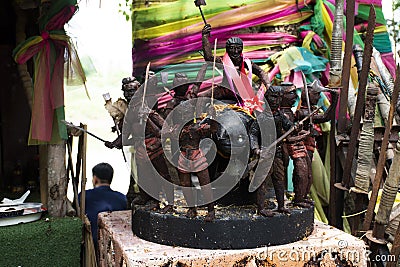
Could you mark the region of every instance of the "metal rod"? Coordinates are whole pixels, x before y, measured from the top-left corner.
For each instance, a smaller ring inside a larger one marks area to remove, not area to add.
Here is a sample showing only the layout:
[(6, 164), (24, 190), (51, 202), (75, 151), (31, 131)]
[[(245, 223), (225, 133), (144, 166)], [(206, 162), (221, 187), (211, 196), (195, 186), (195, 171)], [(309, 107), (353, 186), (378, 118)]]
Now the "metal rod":
[(215, 38), (214, 46), (214, 50), (213, 65), (212, 76), (212, 80), (211, 97), (211, 104), (213, 107), (214, 103), (214, 84), (215, 74), (216, 58), (217, 41), (217, 38)]
[[(284, 139), (296, 129), (296, 126), (293, 126), (281, 136), (268, 146), (267, 148), (263, 149), (263, 150), (267, 151), (274, 147), (275, 146)], [(299, 120), (299, 124), (300, 124), (311, 118), (314, 115), (322, 108), (320, 107), (319, 107), (316, 109), (315, 110), (300, 121)]]
[(339, 166), (340, 164), (337, 164), (336, 149), (336, 133), (334, 125), (336, 124), (336, 120), (335, 116), (336, 112), (332, 112), (331, 123), (331, 129), (329, 134), (330, 164), (330, 192), (328, 214), (330, 223), (337, 228), (342, 229), (342, 219), (341, 214), (344, 212), (338, 212), (343, 210), (343, 190), (337, 190), (334, 185), (338, 179), (338, 177), (336, 169), (337, 165)]
[[(259, 164), (264, 161), (268, 159), (266, 155), (270, 155), (269, 153), (271, 150), (273, 148), (280, 142), (283, 140), (297, 128), (296, 126), (293, 126), (281, 136), (272, 143), (267, 147), (262, 149), (261, 153), (260, 151), (260, 156), (258, 160)], [(265, 178), (265, 177), (261, 178), (257, 177), (252, 177), (254, 178), (250, 181), (249, 188), (249, 192), (253, 192), (261, 185)], [(316, 108), (311, 114), (308, 115), (300, 121), (299, 120), (299, 125), (309, 119), (321, 109), (321, 107)]]
[(373, 37), (375, 27), (376, 17), (375, 9), (371, 5), (370, 12), (368, 22), (367, 32), (365, 42), (365, 46), (363, 58), (362, 69), (360, 75), (359, 82), (358, 93), (355, 112), (353, 120), (353, 125), (351, 130), (349, 146), (348, 147), (348, 153), (347, 153), (343, 176), (341, 184), (335, 184), (336, 188), (348, 190), (350, 185), (351, 173), (352, 165), (357, 143), (358, 136), (360, 128), (360, 123), (363, 112), (365, 99), (366, 88), (368, 81), (372, 53)]
[(207, 23), (204, 15), (200, 5), (198, 6), (203, 20), (204, 24), (207, 25)]
[(147, 65), (145, 75), (145, 81), (143, 91), (143, 93), (141, 107), (143, 108), (144, 106), (146, 91), (147, 90), (148, 78), (150, 67), (151, 62), (150, 61)]
[[(148, 83), (150, 66), (151, 62), (150, 61), (147, 65), (145, 75), (145, 80), (144, 84), (142, 100), (141, 106), (142, 110), (144, 107), (145, 99), (147, 88)], [(142, 125), (143, 121), (142, 116), (140, 119), (140, 125)]]
[[(338, 118), (338, 126), (337, 130), (339, 134), (345, 133), (346, 129), (347, 115), (348, 92), (350, 79), (351, 61), (352, 57), (352, 52), (354, 29), (354, 16), (346, 16), (346, 32), (345, 51), (343, 60), (343, 64), (341, 76), (342, 80), (342, 88), (340, 94), (340, 98)], [(346, 0), (346, 14), (355, 14), (355, 0)]]
[(71, 123), (64, 120), (62, 120), (60, 121), (66, 125), (66, 126), (74, 128), (79, 130), (90, 135), (95, 138), (103, 142), (107, 142), (107, 141), (99, 137), (83, 128), (75, 125)]
[[(331, 120), (331, 129), (329, 137), (330, 151), (330, 181), (329, 216), (329, 220), (336, 228), (342, 229), (342, 220), (341, 216), (343, 208), (343, 192), (338, 190), (333, 186), (336, 182), (341, 180), (338, 176), (337, 165), (336, 150), (336, 131), (335, 127), (336, 123), (335, 113), (334, 111)], [(328, 87), (333, 88), (339, 88), (341, 84), (341, 76), (340, 71), (342, 67), (341, 60), (343, 37), (342, 38), (343, 26), (343, 8), (344, 2), (340, 0), (337, 0), (335, 7), (335, 17), (332, 32), (331, 50), (333, 55), (331, 61), (330, 77)], [(342, 93), (342, 91), (339, 99), (341, 107), (343, 104)], [(344, 104), (347, 113), (347, 100)], [(339, 123), (345, 125), (345, 121)], [(347, 5), (349, 1), (355, 1), (353, 0), (347, 0)]]

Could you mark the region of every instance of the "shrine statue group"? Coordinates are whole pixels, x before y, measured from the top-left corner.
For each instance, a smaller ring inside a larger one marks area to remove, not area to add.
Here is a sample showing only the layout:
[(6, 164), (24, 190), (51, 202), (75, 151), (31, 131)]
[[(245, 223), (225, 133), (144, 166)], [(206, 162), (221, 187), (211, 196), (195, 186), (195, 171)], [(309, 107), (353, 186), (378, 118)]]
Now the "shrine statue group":
[[(113, 103), (106, 99), (106, 108), (115, 121), (114, 130), (119, 133), (118, 139), (104, 144), (110, 148), (130, 147), (136, 170), (132, 175), (128, 195), (128, 203), (135, 205), (150, 205), (156, 210), (165, 213), (174, 211), (174, 183), (181, 188), (188, 207), (186, 217), (196, 218), (198, 206), (207, 206), (205, 221), (213, 221), (215, 217), (215, 202), (219, 196), (213, 183), (223, 174), (235, 183), (241, 183), (246, 179), (249, 191), (255, 192), (255, 200), (258, 214), (267, 217), (280, 213), (289, 214), (292, 207), (309, 208), (314, 204), (309, 195), (313, 180), (311, 164), (320, 132), (316, 126), (331, 119), (339, 96), (336, 90), (323, 87), (318, 80), (308, 83), (303, 78), (303, 86), (299, 87), (290, 82), (271, 83), (267, 74), (260, 66), (243, 56), (243, 41), (237, 37), (231, 37), (226, 42), (226, 53), (221, 57), (215, 56), (209, 39), (212, 27), (207, 23), (202, 30), (202, 45), (205, 62), (198, 72), (196, 78), (190, 77), (183, 71), (175, 72), (172, 86), (166, 86), (162, 72), (159, 76), (148, 68), (141, 84), (134, 76), (122, 79), (122, 90), (125, 97)], [(289, 169), (293, 169), (292, 174), (294, 196), (291, 204), (285, 204), (285, 194)], [(277, 208), (271, 209), (267, 202), (267, 191), (271, 181), (275, 193)], [(318, 105), (322, 93), (330, 99), (330, 107), (323, 111)], [(199, 205), (195, 187), (200, 189), (201, 201)], [(158, 195), (164, 195), (164, 204), (159, 200)], [(293, 163), (293, 168), (288, 168), (290, 158)], [(252, 83), (253, 74), (257, 77), (256, 82)], [(162, 176), (162, 182), (154, 177)], [(153, 169), (157, 175), (150, 174)], [(215, 145), (210, 145), (209, 138)]]

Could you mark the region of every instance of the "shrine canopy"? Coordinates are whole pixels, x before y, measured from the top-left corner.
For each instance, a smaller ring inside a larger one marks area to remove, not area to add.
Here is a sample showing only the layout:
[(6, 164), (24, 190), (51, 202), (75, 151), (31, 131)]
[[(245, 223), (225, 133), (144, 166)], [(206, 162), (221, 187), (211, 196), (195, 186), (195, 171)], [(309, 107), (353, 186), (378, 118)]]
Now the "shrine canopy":
[[(294, 0), (266, 1), (260, 0), (238, 0), (226, 1), (214, 0), (201, 7), (203, 13), (208, 24), (212, 26), (210, 41), (212, 44), (217, 38), (217, 55), (222, 56), (225, 51), (225, 41), (232, 36), (239, 36), (244, 42), (244, 56), (257, 63), (270, 73), (270, 79), (285, 80), (292, 70), (301, 70), (305, 73), (308, 80), (319, 78), (325, 85), (329, 77), (329, 65), (333, 18), (335, 0), (298, 1)], [(161, 70), (179, 64), (185, 63), (182, 67), (186, 70), (204, 61), (201, 53), (201, 30), (205, 26), (199, 10), (192, 1), (183, 0), (171, 1), (162, 1), (145, 4), (141, 1), (134, 1), (132, 17), (133, 29), (133, 44), (132, 57), (134, 69), (133, 74), (138, 77), (142, 76), (146, 65), (150, 61), (154, 70)], [(381, 54), (382, 58), (390, 73), (394, 76), (395, 65), (385, 19), (382, 12), (381, 0), (356, 0), (354, 43), (363, 45), (362, 37), (365, 33), (370, 5), (374, 5), (377, 15), (377, 20), (374, 37), (374, 46)], [(352, 75), (353, 83), (356, 84), (357, 77)], [(277, 60), (282, 56), (290, 60)], [(296, 83), (296, 76), (292, 78)], [(343, 36), (344, 42), (347, 37)], [(175, 66), (174, 70), (179, 71)], [(193, 73), (192, 78), (197, 74)]]

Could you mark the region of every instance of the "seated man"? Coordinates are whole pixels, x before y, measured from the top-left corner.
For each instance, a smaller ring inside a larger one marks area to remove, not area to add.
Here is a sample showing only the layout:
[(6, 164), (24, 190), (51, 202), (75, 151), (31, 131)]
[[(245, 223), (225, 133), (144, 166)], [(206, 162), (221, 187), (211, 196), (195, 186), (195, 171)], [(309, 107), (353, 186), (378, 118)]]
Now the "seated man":
[[(94, 189), (85, 190), (85, 212), (91, 224), (91, 230), (96, 251), (98, 247), (97, 237), (98, 229), (98, 213), (106, 211), (116, 211), (123, 210), (127, 209), (127, 200), (125, 195), (117, 191), (113, 191), (110, 187), (113, 177), (114, 170), (110, 164), (106, 163), (100, 163), (93, 167), (92, 172), (93, 176), (92, 181)], [(80, 203), (80, 193), (78, 197)]]

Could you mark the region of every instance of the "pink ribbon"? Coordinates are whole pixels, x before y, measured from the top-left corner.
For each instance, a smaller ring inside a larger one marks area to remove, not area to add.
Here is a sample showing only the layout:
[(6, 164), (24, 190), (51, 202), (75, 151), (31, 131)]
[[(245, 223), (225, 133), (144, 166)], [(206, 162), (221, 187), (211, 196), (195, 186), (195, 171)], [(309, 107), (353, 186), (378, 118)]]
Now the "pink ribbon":
[[(232, 61), (227, 53), (225, 53), (222, 60), (223, 62), (225, 72), (232, 91), (235, 91), (234, 87), (236, 87), (238, 93), (243, 100), (243, 107), (249, 109), (249, 113), (253, 111), (253, 109), (262, 110), (262, 103), (258, 97), (255, 94), (251, 85), (252, 81), (252, 71), (251, 62), (248, 58), (243, 58), (243, 62), (240, 70), (240, 76)], [(249, 70), (247, 75), (243, 64), (247, 64)]]

